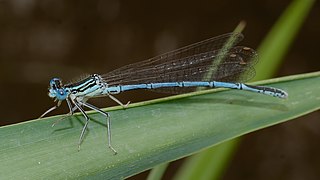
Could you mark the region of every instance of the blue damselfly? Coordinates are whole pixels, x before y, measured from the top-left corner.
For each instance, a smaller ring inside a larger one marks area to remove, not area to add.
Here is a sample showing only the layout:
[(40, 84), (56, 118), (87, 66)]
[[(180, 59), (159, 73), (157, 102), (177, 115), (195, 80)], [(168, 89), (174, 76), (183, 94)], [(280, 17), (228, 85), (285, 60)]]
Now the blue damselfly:
[[(283, 90), (271, 87), (259, 86), (254, 86), (241, 83), (248, 80), (254, 76), (255, 72), (253, 66), (258, 60), (256, 51), (248, 47), (234, 45), (243, 39), (242, 33), (230, 33), (208, 39), (176, 50), (136, 63), (125, 66), (103, 75), (95, 74), (89, 76), (77, 82), (64, 85), (59, 78), (54, 78), (50, 80), (49, 96), (57, 101), (57, 104), (45, 112), (40, 118), (59, 107), (62, 101), (66, 100), (70, 111), (68, 115), (72, 115), (77, 109), (81, 112), (86, 120), (78, 142), (78, 148), (79, 150), (90, 119), (83, 108), (85, 107), (98, 112), (107, 118), (108, 144), (109, 148), (116, 154), (116, 150), (111, 146), (111, 123), (109, 114), (88, 103), (87, 100), (91, 98), (105, 96), (109, 97), (123, 107), (127, 107), (128, 103), (124, 104), (112, 95), (132, 90), (141, 89), (146, 89), (160, 92), (164, 92), (178, 94), (187, 92), (196, 91), (197, 87), (218, 88), (229, 88), (249, 91), (281, 98), (285, 98), (289, 95)], [(233, 40), (232, 44), (228, 47), (227, 42), (232, 38)]]

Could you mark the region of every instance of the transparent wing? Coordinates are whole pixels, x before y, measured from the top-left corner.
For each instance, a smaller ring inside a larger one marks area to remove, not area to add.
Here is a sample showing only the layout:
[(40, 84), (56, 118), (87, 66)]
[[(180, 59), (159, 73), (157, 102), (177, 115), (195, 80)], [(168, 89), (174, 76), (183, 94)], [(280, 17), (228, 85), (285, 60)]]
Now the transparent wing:
[[(236, 44), (243, 39), (243, 35), (239, 33), (237, 34), (229, 33), (202, 41), (143, 61), (125, 66), (110, 72), (102, 76), (109, 86), (120, 85), (124, 85), (146, 83), (168, 82), (185, 81), (202, 81), (205, 77), (207, 81), (223, 81), (228, 82), (245, 81), (253, 77), (255, 73), (252, 67), (257, 61), (257, 52), (250, 48), (241, 46), (231, 47), (228, 51), (222, 52), (220, 51), (229, 38), (235, 38), (234, 44)], [(182, 93), (180, 92), (171, 92), (179, 88), (175, 88), (168, 91), (165, 89), (155, 91), (175, 93)], [(184, 92), (194, 91), (191, 88), (183, 90), (178, 90)], [(219, 58), (219, 63), (213, 66), (214, 62)]]

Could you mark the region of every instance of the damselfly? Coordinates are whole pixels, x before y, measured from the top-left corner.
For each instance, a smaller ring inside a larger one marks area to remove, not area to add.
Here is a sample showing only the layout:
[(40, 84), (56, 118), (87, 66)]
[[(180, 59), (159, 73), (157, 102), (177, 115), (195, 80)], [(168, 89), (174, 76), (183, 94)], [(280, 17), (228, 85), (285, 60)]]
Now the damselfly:
[[(78, 142), (78, 150), (79, 150), (90, 119), (83, 108), (85, 107), (98, 112), (107, 118), (108, 147), (116, 154), (116, 150), (111, 146), (111, 123), (109, 114), (92, 105), (87, 102), (88, 99), (95, 97), (107, 96), (123, 107), (127, 107), (128, 104), (123, 104), (112, 95), (132, 90), (143, 89), (151, 90), (161, 92), (165, 92), (178, 94), (197, 90), (197, 87), (218, 88), (220, 87), (250, 91), (281, 98), (285, 98), (289, 95), (283, 90), (271, 87), (247, 85), (239, 82), (246, 81), (254, 76), (255, 72), (253, 66), (258, 60), (256, 51), (248, 47), (240, 46), (234, 46), (243, 39), (242, 33), (230, 33), (208, 39), (143, 61), (125, 66), (103, 75), (95, 74), (89, 76), (75, 83), (63, 85), (61, 80), (58, 78), (51, 79), (48, 96), (58, 101), (57, 104), (45, 112), (40, 118), (52, 111), (60, 106), (62, 101), (66, 100), (68, 106), (70, 111), (68, 115), (72, 115), (77, 109), (81, 112), (86, 120)], [(228, 46), (229, 39), (233, 39), (232, 44)]]

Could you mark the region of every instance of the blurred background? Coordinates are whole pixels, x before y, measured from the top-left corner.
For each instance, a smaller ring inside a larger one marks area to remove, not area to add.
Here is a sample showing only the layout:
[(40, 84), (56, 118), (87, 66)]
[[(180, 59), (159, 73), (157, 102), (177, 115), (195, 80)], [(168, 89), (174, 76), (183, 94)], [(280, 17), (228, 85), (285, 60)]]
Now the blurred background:
[[(0, 74), (1, 118), (0, 125), (12, 124), (37, 118), (55, 103), (47, 95), (48, 81), (53, 77), (61, 77), (66, 84), (84, 75), (94, 73), (103, 74), (116, 68), (152, 57), (161, 53), (221, 34), (231, 32), (241, 20), (247, 21), (247, 26), (243, 33), (246, 38), (240, 43), (253, 48), (257, 48), (270, 29), (291, 1), (287, 0), (278, 1), (272, 0), (251, 1), (247, 0), (237, 1), (225, 0), (173, 1), (165, 0), (159, 1), (141, 0), (131, 1), (109, 0), (71, 1), (39, 0), (0, 0)], [(320, 113), (317, 111), (294, 121), (275, 126), (246, 135), (225, 174), (224, 179), (316, 179), (320, 177), (320, 157), (316, 156), (320, 149), (319, 139), (320, 135)], [(275, 76), (282, 76), (316, 71), (320, 69), (319, 53), (320, 31), (320, 4), (316, 3), (287, 54), (281, 67)], [(123, 102), (129, 101), (134, 102), (156, 98), (165, 96), (157, 93), (131, 92), (117, 96)], [(100, 98), (92, 101), (99, 107), (104, 107), (117, 105), (107, 98)], [(65, 113), (68, 111), (65, 104), (59, 109), (49, 115)], [(179, 165), (179, 161), (170, 166), (165, 178), (170, 179), (173, 167)], [(133, 179), (143, 179), (146, 173), (130, 178)]]

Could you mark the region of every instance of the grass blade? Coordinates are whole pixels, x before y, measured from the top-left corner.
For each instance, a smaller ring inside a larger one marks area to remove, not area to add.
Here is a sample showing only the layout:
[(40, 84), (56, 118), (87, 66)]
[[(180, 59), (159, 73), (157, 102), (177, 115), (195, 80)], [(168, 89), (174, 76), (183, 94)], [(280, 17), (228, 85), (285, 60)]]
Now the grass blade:
[(161, 180), (165, 171), (166, 171), (166, 169), (169, 164), (170, 163), (165, 163), (158, 165), (150, 171), (149, 175), (148, 176), (147, 180)]
[[(283, 58), (296, 36), (312, 7), (315, 1), (313, 0), (294, 0), (288, 7), (275, 24), (260, 46), (259, 50), (260, 62), (256, 65), (257, 76), (253, 79), (258, 80), (270, 78), (277, 70)], [(227, 142), (218, 146), (212, 148), (220, 148), (217, 150), (210, 149), (203, 152), (204, 154), (191, 159), (189, 163), (186, 159), (186, 165), (182, 167), (175, 178), (176, 179), (192, 179), (195, 177), (206, 179), (220, 179), (226, 164), (226, 162), (233, 154), (229, 152), (233, 152), (240, 140), (232, 140), (231, 142)], [(219, 162), (203, 163), (202, 159), (211, 159), (212, 157), (216, 157), (215, 152), (219, 152), (218, 158), (212, 161), (221, 161)], [(203, 169), (216, 169), (217, 171), (210, 170), (208, 174)], [(226, 154), (220, 151), (220, 149), (224, 149)], [(233, 149), (228, 149), (227, 147), (231, 148)], [(220, 157), (226, 157), (224, 159)]]
[(258, 80), (270, 78), (277, 70), (280, 64), (283, 57), (287, 52), (289, 48), (296, 36), (299, 30), (302, 26), (315, 1), (316, 0), (294, 0), (288, 7), (277, 22), (275, 24), (264, 40), (260, 46), (258, 50), (260, 57), (260, 61), (255, 68), (258, 73), (254, 79)]
[(28, 179), (42, 178), (46, 179), (53, 178), (93, 178), (118, 179), (130, 176), (151, 168), (159, 164), (177, 159), (194, 153), (208, 147), (259, 129), (286, 121), (319, 109), (320, 103), (320, 87), (318, 83), (320, 79), (320, 72), (259, 82), (288, 90), (289, 99), (283, 100), (248, 92), (232, 90), (227, 91), (213, 90), (176, 96), (134, 104), (129, 109), (123, 110), (119, 108), (108, 108), (112, 118), (113, 144), (119, 154), (114, 156), (107, 146), (105, 120), (98, 113), (89, 113), (92, 120), (89, 126), (89, 131), (84, 140), (81, 151), (77, 153), (77, 142), (83, 123), (83, 117), (78, 114), (68, 120), (64, 121), (52, 128), (51, 124), (62, 116), (57, 116), (1, 127), (0, 134), (2, 138), (0, 146), (0, 179), (18, 179), (22, 177)]

